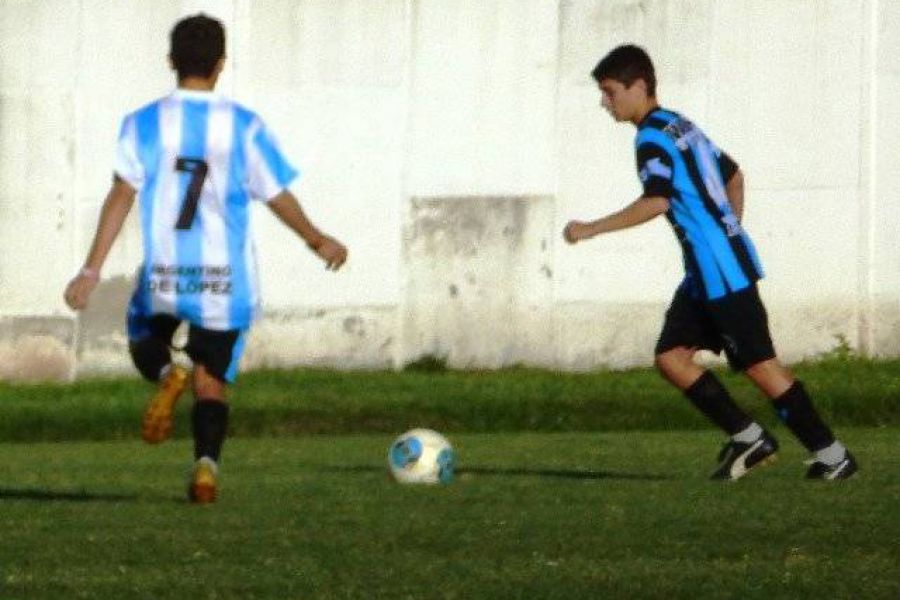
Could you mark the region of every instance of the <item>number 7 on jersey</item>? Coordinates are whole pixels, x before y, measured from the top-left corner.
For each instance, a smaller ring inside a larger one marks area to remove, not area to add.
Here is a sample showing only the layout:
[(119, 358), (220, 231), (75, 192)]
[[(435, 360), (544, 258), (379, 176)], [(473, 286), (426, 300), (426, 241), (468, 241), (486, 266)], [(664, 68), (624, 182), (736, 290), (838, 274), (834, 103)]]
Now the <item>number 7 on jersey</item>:
[(196, 212), (203, 184), (208, 172), (208, 164), (202, 159), (179, 157), (176, 160), (175, 170), (191, 173), (190, 181), (184, 198), (183, 205), (178, 217), (175, 228), (179, 230), (187, 230), (191, 228)]

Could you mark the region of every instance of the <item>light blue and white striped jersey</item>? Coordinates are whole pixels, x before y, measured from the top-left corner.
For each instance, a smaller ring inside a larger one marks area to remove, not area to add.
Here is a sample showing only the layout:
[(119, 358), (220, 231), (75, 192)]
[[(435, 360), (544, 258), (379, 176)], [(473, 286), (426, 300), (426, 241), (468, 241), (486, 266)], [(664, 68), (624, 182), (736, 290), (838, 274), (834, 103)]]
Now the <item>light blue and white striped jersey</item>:
[(137, 288), (130, 309), (146, 314), (167, 313), (198, 326), (214, 330), (247, 329), (258, 311), (259, 293), (255, 249), (250, 229), (250, 200), (271, 200), (296, 179), (299, 172), (286, 161), (271, 133), (257, 115), (217, 93), (178, 90), (126, 116), (120, 129), (114, 172), (138, 191), (144, 255)]

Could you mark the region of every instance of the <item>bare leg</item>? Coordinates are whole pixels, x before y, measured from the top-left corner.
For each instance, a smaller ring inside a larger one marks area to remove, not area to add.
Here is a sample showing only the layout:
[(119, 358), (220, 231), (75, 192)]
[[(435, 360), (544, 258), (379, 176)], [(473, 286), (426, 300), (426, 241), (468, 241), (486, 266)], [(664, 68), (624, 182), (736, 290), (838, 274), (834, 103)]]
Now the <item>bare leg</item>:
[(193, 370), (193, 391), (195, 399), (207, 401), (216, 400), (222, 402), (226, 402), (226, 384), (218, 379), (212, 376), (202, 364), (196, 364)]
[(777, 358), (772, 358), (755, 364), (745, 371), (747, 375), (760, 390), (769, 398), (773, 400), (780, 397), (789, 389), (793, 386), (795, 379), (789, 370), (780, 363)]
[(655, 364), (662, 376), (680, 390), (685, 391), (699, 379), (705, 371), (692, 360), (698, 349), (681, 346), (664, 352), (655, 357)]

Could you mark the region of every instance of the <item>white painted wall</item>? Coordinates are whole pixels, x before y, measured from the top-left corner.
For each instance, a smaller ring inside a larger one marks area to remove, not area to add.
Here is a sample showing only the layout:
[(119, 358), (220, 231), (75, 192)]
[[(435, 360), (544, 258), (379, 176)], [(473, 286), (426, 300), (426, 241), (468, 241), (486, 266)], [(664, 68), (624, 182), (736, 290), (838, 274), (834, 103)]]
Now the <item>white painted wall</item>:
[(520, 362), (570, 370), (648, 364), (665, 305), (682, 274), (677, 243), (663, 220), (572, 248), (560, 242), (559, 231), (569, 218), (592, 218), (619, 208), (639, 194), (632, 149), (633, 128), (613, 123), (602, 111), (589, 71), (605, 52), (623, 41), (644, 44), (657, 63), (660, 101), (689, 115), (740, 162), (748, 183), (746, 221), (769, 274), (763, 285), (777, 348), (790, 361), (834, 348), (839, 337), (868, 354), (900, 356), (900, 199), (890, 176), (900, 162), (897, 95), (900, 90), (900, 4), (883, 0), (797, 0), (789, 2), (686, 0), (137, 0), (1, 0), (0, 22), (0, 378), (67, 378), (76, 373), (129, 371), (122, 314), (142, 248), (134, 214), (112, 253), (92, 307), (77, 318), (62, 304), (61, 290), (86, 253), (109, 177), (120, 116), (169, 90), (174, 82), (165, 62), (170, 28), (180, 16), (203, 10), (224, 20), (228, 31), (228, 66), (219, 88), (263, 114), (305, 175), (295, 189), (313, 219), (349, 244), (352, 258), (342, 273), (330, 274), (264, 208), (255, 213), (266, 314), (252, 333), (244, 366), (315, 364), (350, 368), (397, 367), (426, 354), (440, 355), (456, 367), (494, 367)]

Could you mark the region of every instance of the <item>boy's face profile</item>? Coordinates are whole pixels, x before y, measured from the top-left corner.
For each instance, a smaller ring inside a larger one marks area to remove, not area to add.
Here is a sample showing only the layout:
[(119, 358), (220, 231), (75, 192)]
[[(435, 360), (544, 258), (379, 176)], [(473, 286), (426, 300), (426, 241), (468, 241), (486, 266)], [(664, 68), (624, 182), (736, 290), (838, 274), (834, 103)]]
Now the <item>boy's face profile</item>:
[(601, 94), (601, 106), (618, 122), (635, 120), (635, 115), (640, 111), (647, 99), (646, 84), (642, 79), (637, 79), (628, 86), (614, 79), (603, 79), (598, 84)]

